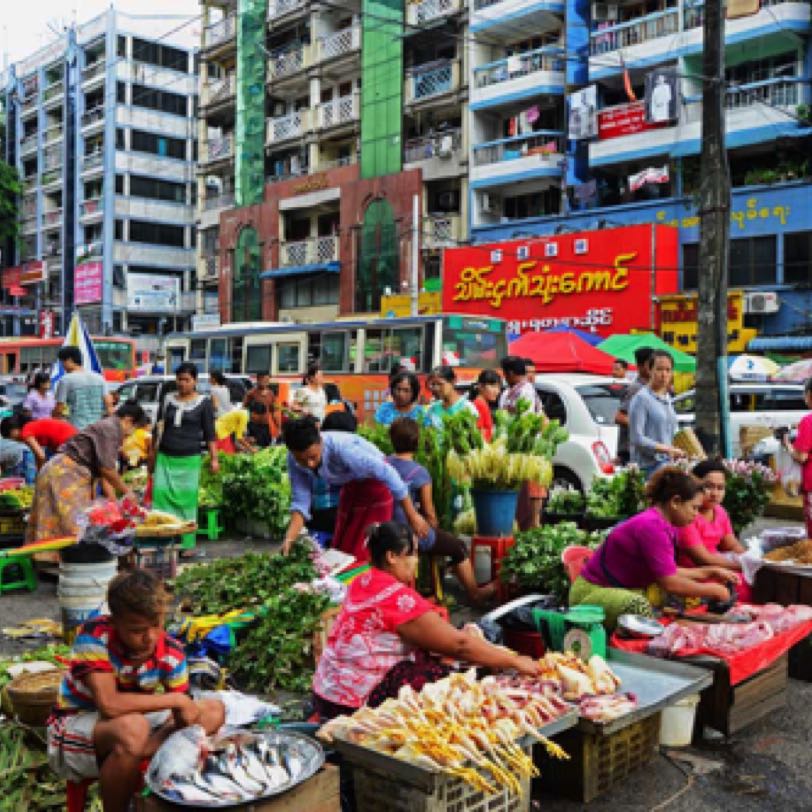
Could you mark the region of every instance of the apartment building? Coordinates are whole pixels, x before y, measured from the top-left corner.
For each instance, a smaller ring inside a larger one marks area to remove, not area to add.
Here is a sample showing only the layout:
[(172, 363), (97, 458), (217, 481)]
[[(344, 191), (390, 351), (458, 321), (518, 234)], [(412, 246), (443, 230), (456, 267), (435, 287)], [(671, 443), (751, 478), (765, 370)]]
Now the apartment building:
[(18, 168), (24, 186), (21, 207), (22, 240), (13, 257), (4, 257), (3, 289), (34, 310), (51, 310), (67, 319), (76, 307), (93, 333), (129, 333), (144, 336), (144, 348), (151, 348), (162, 331), (186, 325), (195, 305), (194, 243), (197, 82), (194, 50), (179, 18), (143, 18), (110, 10), (89, 22), (69, 28), (49, 45), (10, 67), (3, 89), (6, 122), (5, 158)]
[(462, 0), (424, 0), (404, 7), (400, 0), (330, 3), (307, 0), (255, 0), (238, 6), (228, 0), (206, 0), (202, 6), (198, 190), (198, 311), (230, 322), (263, 319), (325, 320), (349, 313), (378, 313), (382, 293), (403, 291), (410, 285), (415, 197), (418, 208), (419, 286), (430, 287), (439, 283), (441, 250), (464, 238), (467, 214), (468, 128), (467, 10)]
[[(477, 242), (650, 222), (676, 225), (679, 229), (680, 286), (687, 291), (696, 290), (698, 275), (699, 216), (695, 202), (701, 176), (702, 62), (703, 0), (621, 0), (589, 3), (571, 0), (557, 4), (564, 21), (564, 72), (556, 86), (564, 82), (568, 93), (567, 120), (549, 128), (550, 149), (537, 156), (535, 135), (521, 130), (513, 136), (502, 127), (500, 142), (480, 148), (500, 158), (497, 170), (488, 169), (485, 188), (475, 140), (471, 172), (471, 236)], [(812, 162), (812, 86), (810, 3), (805, 0), (731, 0), (727, 5), (725, 36), (725, 126), (732, 185), (730, 285), (745, 290), (746, 323), (761, 332), (752, 349), (811, 349), (812, 339), (794, 336), (806, 331), (812, 304)], [(487, 12), (493, 29), (515, 31), (511, 23), (555, 9), (556, 3), (504, 0), (476, 9), (489, 0), (474, 0), (471, 29), (476, 38), (483, 31), (481, 15)], [(556, 128), (567, 141), (561, 198), (535, 191), (528, 206), (510, 204), (546, 170), (553, 186), (555, 154), (552, 148)], [(512, 53), (495, 68), (503, 87), (518, 88), (527, 70), (527, 55)], [(473, 75), (491, 77), (484, 44), (472, 44)], [(476, 131), (482, 98), (472, 86), (471, 100), (472, 134)], [(538, 75), (537, 86), (551, 85), (556, 72)], [(507, 176), (511, 186), (498, 187), (493, 174)], [(535, 35), (539, 26), (520, 26)], [(543, 121), (543, 104), (535, 125)]]

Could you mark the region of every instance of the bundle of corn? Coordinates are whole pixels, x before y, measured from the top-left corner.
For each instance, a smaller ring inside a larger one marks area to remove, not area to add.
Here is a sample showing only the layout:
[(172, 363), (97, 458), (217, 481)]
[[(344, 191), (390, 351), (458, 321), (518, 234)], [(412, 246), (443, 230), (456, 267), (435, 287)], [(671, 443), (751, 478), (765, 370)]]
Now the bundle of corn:
[(705, 459), (706, 455), (703, 447), (692, 428), (687, 427), (679, 430), (673, 438), (673, 446), (684, 451), (685, 451), (689, 459)]

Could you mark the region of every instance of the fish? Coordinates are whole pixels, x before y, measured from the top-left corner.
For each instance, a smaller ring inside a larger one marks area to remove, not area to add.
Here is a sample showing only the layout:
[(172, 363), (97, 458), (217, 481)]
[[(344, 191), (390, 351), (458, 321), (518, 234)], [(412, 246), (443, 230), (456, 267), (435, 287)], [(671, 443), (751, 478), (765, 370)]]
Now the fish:
[(260, 760), (258, 754), (250, 747), (241, 747), (239, 749), (241, 760), (241, 765), (249, 777), (261, 785), (266, 790), (269, 782), (264, 766)]
[(282, 756), (282, 765), (287, 771), (292, 779), (303, 773), (304, 769), (304, 763), (298, 754), (297, 754), (291, 750), (286, 750)]
[(291, 780), (291, 776), (288, 772), (281, 764), (281, 755), (277, 746), (272, 745), (265, 739), (261, 739), (256, 743), (255, 750), (264, 769), (271, 787), (272, 788), (277, 788), (287, 783)]
[(150, 780), (156, 785), (161, 785), (169, 779), (176, 777), (186, 777), (194, 773), (206, 750), (207, 737), (204, 729), (198, 725), (193, 725), (177, 731), (167, 738), (150, 762), (149, 769)]
[(230, 775), (222, 770), (215, 756), (208, 756), (203, 768), (198, 775), (203, 787), (209, 791), (215, 792), (224, 799), (245, 800), (252, 798), (253, 796), (233, 781)]
[(225, 755), (228, 765), (228, 769), (232, 780), (244, 789), (256, 795), (262, 794), (264, 785), (251, 778), (246, 772), (242, 762), (242, 757), (236, 745), (230, 743), (226, 748)]
[(215, 805), (220, 797), (202, 788), (197, 786), (190, 781), (179, 777), (174, 777), (165, 780), (161, 785), (163, 793), (171, 799), (199, 803), (204, 803), (210, 805)]

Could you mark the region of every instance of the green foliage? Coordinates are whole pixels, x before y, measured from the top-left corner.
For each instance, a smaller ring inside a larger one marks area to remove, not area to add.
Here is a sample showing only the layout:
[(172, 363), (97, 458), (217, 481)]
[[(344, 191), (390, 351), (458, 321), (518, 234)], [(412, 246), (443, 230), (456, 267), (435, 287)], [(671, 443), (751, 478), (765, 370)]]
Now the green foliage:
[(554, 595), (562, 602), (566, 599), (570, 583), (561, 559), (562, 552), (569, 546), (575, 545), (597, 547), (606, 535), (601, 531), (590, 533), (579, 529), (574, 522), (564, 522), (554, 525), (547, 525), (520, 532), (515, 537), (515, 543), (503, 560), (500, 572), (501, 580), (529, 591), (537, 591)]
[(577, 489), (570, 487), (556, 487), (551, 490), (546, 506), (547, 512), (552, 514), (569, 515), (580, 515), (584, 511), (586, 503), (585, 496)]
[[(210, 466), (205, 460), (201, 471), (198, 500), (199, 507), (208, 507), (212, 508), (224, 506), (222, 476), (222, 472), (216, 474), (212, 473)], [(220, 454), (221, 466), (228, 455)]]
[(326, 595), (288, 588), (267, 599), (262, 607), (260, 619), (245, 632), (229, 663), (240, 685), (247, 690), (264, 693), (276, 688), (304, 693), (310, 690), (313, 676), (313, 659), (312, 642), (322, 614), (330, 604)]
[(725, 495), (722, 505), (729, 514), (734, 531), (737, 536), (750, 524), (762, 515), (770, 499), (770, 493), (776, 478), (772, 470), (760, 464), (738, 460), (725, 460), (725, 465), (728, 470)]
[(645, 509), (647, 505), (645, 494), (645, 475), (635, 466), (630, 466), (619, 471), (611, 478), (594, 478), (587, 498), (587, 515), (597, 518), (622, 518), (631, 516)]
[(0, 244), (10, 239), (17, 239), (19, 234), (18, 211), (18, 200), (22, 193), (22, 185), (19, 179), (16, 169), (0, 159)]
[(545, 421), (545, 417), (530, 410), (531, 404), (524, 398), (517, 403), (515, 413), (498, 410), (494, 418), (493, 440), (505, 439), (507, 453), (518, 453), (531, 454), (552, 460), (559, 445), (568, 439), (568, 433), (557, 420)]
[(197, 614), (218, 614), (232, 610), (254, 607), (259, 605), (299, 582), (308, 582), (317, 576), (310, 549), (304, 544), (295, 544), (288, 556), (248, 553), (237, 558), (218, 559), (206, 564), (192, 566), (184, 570), (175, 581), (175, 590), (181, 601)]

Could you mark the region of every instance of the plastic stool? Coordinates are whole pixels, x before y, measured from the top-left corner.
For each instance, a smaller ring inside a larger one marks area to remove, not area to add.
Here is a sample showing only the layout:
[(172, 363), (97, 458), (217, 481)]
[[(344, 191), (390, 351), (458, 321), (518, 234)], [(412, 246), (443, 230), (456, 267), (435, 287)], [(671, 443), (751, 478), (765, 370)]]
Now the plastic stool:
[[(444, 596), (442, 562), (445, 557), (432, 555), (429, 553), (424, 553), (419, 555), (418, 564), (418, 571), (417, 582), (421, 592), (428, 592), (430, 597), (440, 604), (443, 604), (445, 600)], [(425, 570), (428, 565), (428, 572)]]
[[(27, 556), (14, 556), (0, 559), (0, 594), (8, 591), (25, 588), (31, 591), (37, 591), (38, 581), (31, 558)], [(9, 576), (13, 577), (14, 567), (18, 568), (19, 574), (16, 580), (6, 580)]]
[(223, 534), (224, 528), (220, 521), (220, 510), (216, 508), (201, 508), (199, 512), (201, 521), (200, 520), (197, 535), (216, 542)]
[(97, 779), (88, 778), (78, 782), (68, 780), (66, 788), (66, 812), (84, 812), (89, 788)]
[(489, 558), (490, 574), (488, 581), (492, 581), (498, 577), (501, 566), (501, 561), (507, 553), (509, 549), (513, 547), (515, 542), (512, 536), (499, 537), (479, 536), (474, 536), (471, 541), (470, 556), (472, 565), (476, 572), (476, 560), (478, 551), (486, 551)]

